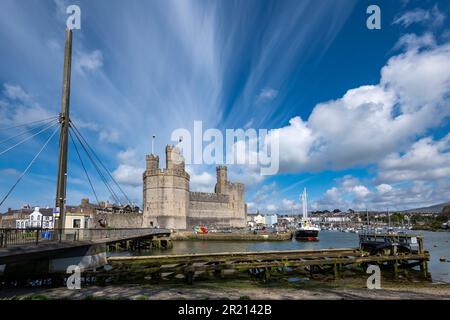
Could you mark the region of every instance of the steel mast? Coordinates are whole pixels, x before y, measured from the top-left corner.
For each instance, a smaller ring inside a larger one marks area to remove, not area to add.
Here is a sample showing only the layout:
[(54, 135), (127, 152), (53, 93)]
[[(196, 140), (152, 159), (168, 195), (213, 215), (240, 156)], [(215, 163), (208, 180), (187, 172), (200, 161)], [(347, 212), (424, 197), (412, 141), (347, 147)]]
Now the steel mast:
[(71, 61), (72, 51), (72, 30), (67, 29), (66, 34), (64, 58), (63, 85), (62, 90), (61, 111), (59, 119), (60, 125), (59, 155), (58, 158), (58, 170), (56, 190), (56, 198), (55, 209), (59, 211), (59, 218), (56, 216), (55, 227), (57, 229), (61, 229), (61, 236), (65, 225), (65, 208), (66, 196), (67, 174), (68, 142), (68, 138), (70, 122), (69, 112), (70, 100)]

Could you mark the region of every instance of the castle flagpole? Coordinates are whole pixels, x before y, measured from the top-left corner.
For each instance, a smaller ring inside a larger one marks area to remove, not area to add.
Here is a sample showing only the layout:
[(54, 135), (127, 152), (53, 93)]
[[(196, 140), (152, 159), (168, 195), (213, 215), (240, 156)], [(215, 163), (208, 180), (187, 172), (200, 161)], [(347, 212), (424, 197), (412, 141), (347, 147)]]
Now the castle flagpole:
[(154, 155), (154, 141), (156, 137), (156, 135), (153, 135), (152, 138), (151, 150), (151, 154)]

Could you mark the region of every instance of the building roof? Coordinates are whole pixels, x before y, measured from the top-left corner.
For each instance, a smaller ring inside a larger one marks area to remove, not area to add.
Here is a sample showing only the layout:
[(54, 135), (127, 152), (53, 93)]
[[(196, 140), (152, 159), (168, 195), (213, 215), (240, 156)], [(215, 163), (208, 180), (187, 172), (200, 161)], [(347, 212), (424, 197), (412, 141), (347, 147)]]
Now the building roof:
[[(34, 213), (34, 207), (32, 208), (10, 209), (10, 207), (7, 212), (1, 214), (1, 216), (5, 217), (10, 216), (23, 214), (21, 215), (30, 215), (33, 211)], [(53, 209), (51, 208), (39, 208), (39, 212), (43, 215), (45, 216), (49, 216), (53, 215)]]

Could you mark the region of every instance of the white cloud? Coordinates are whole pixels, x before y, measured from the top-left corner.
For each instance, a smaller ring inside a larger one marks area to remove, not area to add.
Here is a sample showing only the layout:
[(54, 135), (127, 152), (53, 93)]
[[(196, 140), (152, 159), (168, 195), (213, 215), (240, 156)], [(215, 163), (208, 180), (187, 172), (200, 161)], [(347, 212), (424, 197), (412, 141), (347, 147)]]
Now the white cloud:
[(4, 92), (3, 92), (6, 97), (12, 100), (18, 100), (22, 102), (31, 102), (32, 98), (30, 94), (26, 92), (23, 88), (17, 85), (14, 85), (6, 83), (5, 85), (4, 83)]
[(74, 59), (74, 66), (76, 71), (81, 74), (85, 74), (85, 72), (93, 71), (102, 67), (103, 63), (103, 56), (101, 51), (99, 50), (95, 50), (91, 52), (84, 52), (80, 51), (76, 53), (76, 57)]
[(281, 204), (282, 208), (288, 210), (298, 210), (302, 207), (301, 206), (300, 202), (289, 199), (283, 198)]
[(251, 185), (255, 185), (261, 183), (266, 177), (260, 174), (260, 169), (258, 166), (254, 165), (238, 166), (240, 165), (232, 165), (228, 167), (228, 177), (230, 181), (242, 183), (247, 186)]
[[(450, 179), (441, 179), (430, 181), (415, 181), (396, 186), (384, 183), (378, 185), (373, 188), (368, 181), (364, 186), (358, 179), (351, 176), (346, 176), (340, 179), (336, 179), (336, 185), (326, 191), (321, 198), (312, 202), (311, 207), (315, 209), (322, 210), (326, 209), (331, 210), (337, 208), (344, 210), (351, 208), (358, 210), (387, 210), (388, 208), (394, 210), (399, 210), (425, 206), (445, 202), (450, 198)], [(347, 183), (350, 180), (357, 181), (358, 185), (350, 187)]]
[(109, 127), (105, 127), (96, 123), (90, 121), (86, 121), (82, 119), (74, 117), (71, 117), (72, 121), (78, 129), (86, 129), (94, 132), (98, 134), (98, 140), (103, 143), (110, 143), (119, 144), (121, 136), (120, 131), (114, 128)]
[(377, 180), (385, 182), (393, 182), (419, 180), (429, 180), (442, 179), (446, 178), (450, 179), (450, 134), (448, 134), (437, 142), (430, 137), (423, 138), (413, 144), (409, 150), (403, 154), (397, 153), (393, 153), (389, 155), (379, 163), (379, 170)]
[(119, 166), (113, 171), (112, 175), (120, 185), (124, 185), (129, 187), (142, 188), (143, 179), (142, 175), (145, 169), (142, 165), (141, 166), (142, 162), (137, 153), (135, 149), (129, 149), (118, 152), (117, 157), (120, 162)]
[(390, 153), (403, 150), (428, 129), (441, 124), (450, 114), (449, 102), (450, 90), (450, 43), (421, 50), (416, 47), (391, 58), (382, 69), (380, 83), (375, 85), (366, 85), (347, 91), (343, 97), (316, 105), (307, 122), (298, 117), (290, 119), (289, 125), (275, 130), (279, 133), (280, 155), (280, 172), (318, 171), (329, 169), (337, 170), (377, 163)]
[(137, 155), (136, 149), (130, 148), (129, 149), (122, 151), (119, 152), (117, 156), (120, 161), (129, 164), (131, 164), (135, 165), (141, 162)]
[(389, 192), (394, 188), (391, 185), (387, 184), (380, 184), (376, 186), (377, 191), (381, 194), (384, 194)]
[(20, 86), (6, 83), (4, 83), (2, 92), (5, 99), (0, 101), (0, 123), (12, 125), (27, 123), (40, 120), (47, 119), (53, 116), (56, 118), (56, 114), (52, 114), (46, 109), (39, 105), (29, 93)]
[(121, 184), (138, 187), (136, 186), (142, 186), (142, 175), (144, 171), (143, 168), (136, 167), (131, 165), (124, 164), (120, 164), (117, 169), (113, 171), (113, 176), (119, 184)]
[(112, 129), (101, 129), (99, 135), (99, 140), (102, 142), (116, 143), (119, 142), (120, 135), (118, 130)]
[(362, 185), (358, 185), (353, 188), (353, 191), (357, 198), (363, 198), (369, 194), (370, 194), (370, 191), (366, 187)]
[(216, 178), (215, 175), (211, 174), (210, 173), (205, 171), (198, 173), (196, 172), (192, 166), (186, 166), (186, 171), (189, 173), (190, 177), (190, 190), (193, 191), (210, 192), (214, 192), (214, 187), (216, 182)]
[[(449, 113), (448, 102), (448, 95), (450, 92), (450, 43), (447, 44), (426, 50), (420, 51), (416, 48), (394, 57), (389, 60), (387, 65), (381, 71), (382, 76), (381, 83), (386, 89), (392, 90), (396, 93), (400, 107), (400, 116), (412, 118), (420, 114), (422, 110), (432, 113), (420, 123), (422, 126), (436, 123), (431, 118), (441, 115), (447, 117)], [(397, 111), (391, 107), (391, 111)]]
[(262, 89), (256, 99), (257, 102), (262, 102), (260, 103), (267, 102), (273, 100), (277, 97), (278, 93), (278, 91), (272, 88), (266, 88)]
[(404, 49), (409, 50), (430, 47), (432, 47), (436, 45), (435, 39), (432, 33), (427, 32), (421, 36), (417, 36), (416, 34), (406, 34), (400, 37), (400, 38), (397, 42), (394, 47), (395, 51), (397, 49)]
[(438, 8), (436, 4), (431, 10), (426, 10), (419, 8), (406, 12), (400, 16), (394, 19), (393, 24), (399, 24), (404, 27), (408, 27), (413, 24), (417, 23), (430, 25), (433, 26), (438, 26), (442, 25), (442, 24), (445, 19), (445, 16)]

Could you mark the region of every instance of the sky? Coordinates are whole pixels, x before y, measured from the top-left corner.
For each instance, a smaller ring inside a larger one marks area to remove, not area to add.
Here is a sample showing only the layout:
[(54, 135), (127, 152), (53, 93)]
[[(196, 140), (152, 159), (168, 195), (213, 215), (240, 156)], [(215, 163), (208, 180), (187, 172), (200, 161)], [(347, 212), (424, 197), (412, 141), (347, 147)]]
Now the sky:
[[(33, 132), (48, 129), (7, 152), (3, 152), (31, 134), (27, 132), (15, 139), (25, 129), (9, 127), (57, 116), (60, 111), (64, 42), (68, 5), (75, 4), (81, 8), (81, 30), (74, 30), (71, 93), (71, 119), (133, 202), (142, 204), (142, 173), (145, 168), (145, 155), (151, 152), (152, 135), (156, 135), (154, 148), (164, 165), (164, 145), (173, 144), (171, 134), (177, 127), (192, 130), (194, 121), (202, 121), (203, 128), (231, 129), (244, 128), (266, 129), (279, 136), (279, 174), (264, 177), (252, 166), (234, 165), (229, 167), (229, 180), (245, 183), (249, 212), (259, 211), (299, 210), (299, 195), (307, 187), (311, 210), (338, 209), (398, 210), (425, 206), (450, 201), (450, 1), (327, 1), (250, 0), (193, 1), (43, 0), (0, 0), (0, 197), (4, 196), (58, 126), (28, 127)], [(57, 131), (30, 169), (0, 208), (0, 212), (26, 204), (45, 207), (54, 205), (58, 138)], [(95, 199), (72, 143), (69, 148), (67, 204), (78, 204), (83, 197)], [(191, 178), (191, 190), (212, 192), (215, 184), (215, 165), (187, 165)], [(114, 200), (86, 156), (84, 163), (100, 200)], [(377, 4), (381, 11), (381, 29), (367, 29), (367, 6)]]

